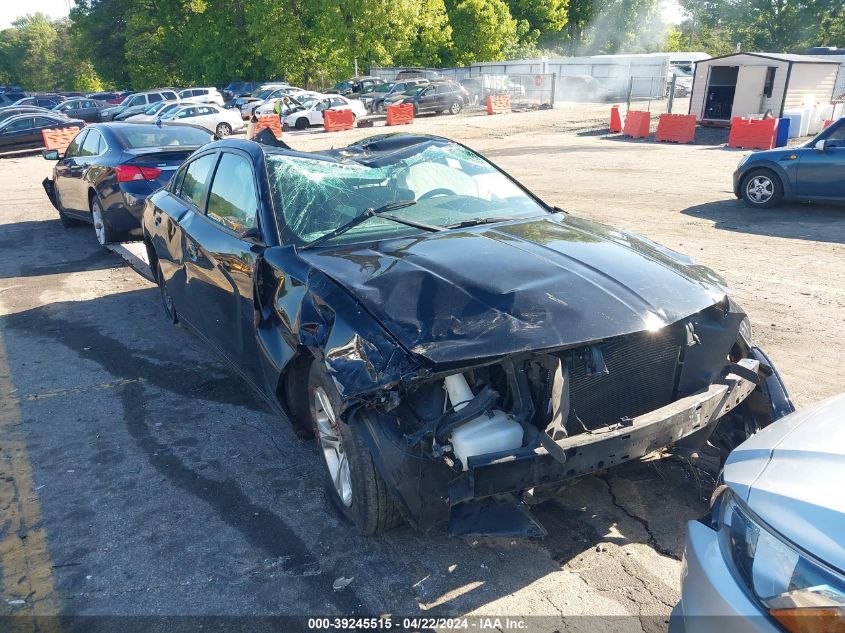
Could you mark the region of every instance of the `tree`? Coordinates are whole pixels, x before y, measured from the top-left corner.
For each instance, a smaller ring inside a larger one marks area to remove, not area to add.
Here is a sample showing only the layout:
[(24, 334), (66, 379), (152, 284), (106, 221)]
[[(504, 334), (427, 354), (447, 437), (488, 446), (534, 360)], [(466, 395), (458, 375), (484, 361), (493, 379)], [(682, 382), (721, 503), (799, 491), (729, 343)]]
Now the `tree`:
[(511, 15), (506, 4), (501, 0), (461, 0), (451, 8), (447, 7), (452, 28), (453, 50), (453, 64), (466, 65), (479, 61), (492, 61), (504, 59), (506, 51), (518, 46), (518, 36), (517, 23)]
[(560, 33), (567, 23), (570, 0), (512, 0), (508, 3), (510, 12), (517, 21), (524, 22), (527, 28), (526, 33), (520, 38), (523, 42), (542, 43), (553, 43), (560, 40)]

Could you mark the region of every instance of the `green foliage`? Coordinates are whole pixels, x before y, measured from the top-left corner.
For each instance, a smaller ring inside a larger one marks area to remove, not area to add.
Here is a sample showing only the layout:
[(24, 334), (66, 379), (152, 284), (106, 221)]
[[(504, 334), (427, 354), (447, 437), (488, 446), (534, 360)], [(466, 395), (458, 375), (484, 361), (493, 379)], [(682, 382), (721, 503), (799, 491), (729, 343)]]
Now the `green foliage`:
[(457, 65), (464, 65), (483, 60), (501, 60), (505, 58), (505, 52), (516, 47), (518, 43), (518, 25), (511, 15), (507, 5), (501, 0), (461, 0), (448, 9), (450, 22), (452, 26), (453, 60)]

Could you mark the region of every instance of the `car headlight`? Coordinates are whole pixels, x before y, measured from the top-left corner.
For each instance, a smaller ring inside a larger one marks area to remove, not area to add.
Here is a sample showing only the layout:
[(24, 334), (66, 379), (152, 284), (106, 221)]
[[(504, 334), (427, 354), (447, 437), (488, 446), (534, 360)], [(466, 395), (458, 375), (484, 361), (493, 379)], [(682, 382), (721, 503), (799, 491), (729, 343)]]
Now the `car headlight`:
[(769, 527), (726, 487), (713, 507), (722, 553), (738, 580), (768, 614), (790, 633), (840, 633), (845, 630), (845, 576), (811, 557)]

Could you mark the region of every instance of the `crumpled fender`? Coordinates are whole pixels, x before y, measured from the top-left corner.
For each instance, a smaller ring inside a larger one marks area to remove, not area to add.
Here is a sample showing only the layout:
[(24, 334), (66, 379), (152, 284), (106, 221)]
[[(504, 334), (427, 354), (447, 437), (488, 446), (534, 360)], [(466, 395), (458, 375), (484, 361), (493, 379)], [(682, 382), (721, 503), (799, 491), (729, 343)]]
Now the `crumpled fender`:
[(327, 276), (304, 263), (290, 246), (268, 248), (262, 255), (257, 267), (260, 271), (257, 279), (261, 318), (257, 331), (260, 344), (268, 360), (280, 374), (302, 346), (308, 348), (315, 358), (324, 362), (344, 402), (365, 399), (369, 395), (384, 391), (399, 382), (423, 376), (427, 372), (419, 361), (411, 357), (385, 329), (347, 292)]

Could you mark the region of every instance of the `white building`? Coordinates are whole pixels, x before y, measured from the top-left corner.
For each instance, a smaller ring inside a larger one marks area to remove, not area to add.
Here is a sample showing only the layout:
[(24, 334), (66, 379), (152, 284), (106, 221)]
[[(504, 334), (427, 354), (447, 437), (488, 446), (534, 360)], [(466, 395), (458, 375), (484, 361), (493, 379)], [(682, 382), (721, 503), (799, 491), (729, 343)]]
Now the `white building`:
[(697, 62), (689, 109), (701, 122), (715, 124), (729, 124), (732, 118), (762, 114), (770, 110), (774, 117), (782, 117), (785, 111), (801, 110), (810, 96), (822, 104), (829, 104), (832, 98), (840, 64), (838, 60), (815, 56), (768, 53), (736, 53)]

